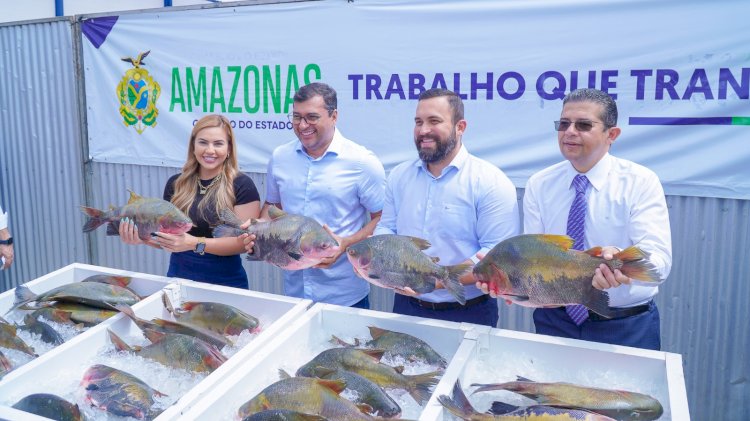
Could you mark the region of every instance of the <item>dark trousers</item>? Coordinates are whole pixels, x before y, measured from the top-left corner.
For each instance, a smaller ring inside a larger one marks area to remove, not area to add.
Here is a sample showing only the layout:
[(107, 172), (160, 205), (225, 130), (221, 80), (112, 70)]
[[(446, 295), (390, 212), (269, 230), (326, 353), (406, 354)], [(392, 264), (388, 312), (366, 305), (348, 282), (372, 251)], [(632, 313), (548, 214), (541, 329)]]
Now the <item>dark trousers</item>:
[(655, 303), (651, 301), (646, 312), (623, 318), (604, 320), (587, 320), (579, 326), (575, 324), (566, 312), (564, 307), (552, 308), (540, 308), (535, 310), (533, 315), (536, 331), (539, 334), (562, 337), (655, 350), (660, 350), (660, 319), (658, 310)]
[(244, 289), (248, 289), (248, 280), (247, 275), (242, 265), (241, 257), (238, 255), (226, 256), (219, 256), (207, 253), (201, 255), (190, 251), (171, 253), (167, 276), (172, 277), (177, 277), (195, 281)]
[(452, 309), (435, 310), (422, 307), (409, 297), (395, 293), (394, 300), (393, 312), (399, 314), (422, 317), (457, 322), (464, 322), (496, 327), (499, 318), (497, 300), (491, 298), (477, 304), (471, 306)]
[(369, 296), (370, 295), (366, 295), (363, 299), (356, 303), (348, 307), (356, 308), (369, 309), (370, 309)]

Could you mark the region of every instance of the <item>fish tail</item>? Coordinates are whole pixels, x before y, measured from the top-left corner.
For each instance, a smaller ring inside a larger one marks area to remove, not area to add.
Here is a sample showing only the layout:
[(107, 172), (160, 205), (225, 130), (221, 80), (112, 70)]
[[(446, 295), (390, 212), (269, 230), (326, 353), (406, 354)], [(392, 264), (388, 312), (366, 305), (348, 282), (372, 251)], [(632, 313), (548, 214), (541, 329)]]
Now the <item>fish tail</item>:
[(4, 356), (2, 352), (0, 352), (0, 367), (7, 371), (12, 369), (12, 364), (8, 358)]
[(428, 401), (431, 395), (431, 388), (438, 383), (438, 379), (434, 377), (437, 374), (434, 372), (408, 376), (410, 384), (408, 391), (413, 398), (422, 406)]
[(29, 288), (23, 285), (20, 285), (15, 288), (15, 300), (13, 306), (4, 314), (7, 314), (16, 309), (32, 301), (36, 300), (38, 296), (32, 292)]
[(473, 416), (478, 414), (471, 404), (461, 388), (460, 383), (457, 381), (454, 386), (452, 394), (452, 398), (446, 395), (442, 395), (437, 398), (439, 403), (445, 407), (450, 413), (459, 418), (466, 420), (471, 420)]
[(469, 386), (473, 387), (478, 386), (478, 388), (473, 391), (472, 394), (480, 392), (499, 390), (506, 390), (507, 383), (503, 383), (483, 384), (474, 383)]
[(217, 226), (213, 229), (212, 233), (214, 238), (229, 237), (237, 237), (246, 232), (235, 226), (230, 225), (226, 224), (221, 225)]
[(660, 275), (655, 266), (648, 260), (648, 254), (636, 246), (632, 246), (614, 255), (614, 258), (622, 261), (623, 263), (620, 269), (625, 276), (642, 281), (661, 283)]
[(462, 305), (466, 304), (465, 293), (465, 289), (459, 280), (459, 278), (470, 271), (474, 266), (470, 264), (460, 264), (447, 267), (448, 273), (448, 279), (444, 282), (444, 286), (453, 297)]
[(168, 295), (164, 292), (163, 291), (162, 297), (162, 301), (166, 310), (171, 314), (175, 314), (175, 310), (169, 299)]
[(127, 351), (131, 352), (134, 350), (129, 346), (118, 336), (111, 330), (107, 329), (110, 339), (115, 347), (117, 349), (121, 351)]
[(232, 226), (238, 229), (243, 223), (235, 213), (229, 209), (225, 208), (221, 209), (219, 215), (221, 220), (224, 224)]
[(90, 232), (94, 230), (105, 223), (109, 222), (108, 218), (108, 214), (104, 211), (97, 209), (89, 207), (81, 206), (81, 210), (88, 216), (82, 230), (85, 233)]

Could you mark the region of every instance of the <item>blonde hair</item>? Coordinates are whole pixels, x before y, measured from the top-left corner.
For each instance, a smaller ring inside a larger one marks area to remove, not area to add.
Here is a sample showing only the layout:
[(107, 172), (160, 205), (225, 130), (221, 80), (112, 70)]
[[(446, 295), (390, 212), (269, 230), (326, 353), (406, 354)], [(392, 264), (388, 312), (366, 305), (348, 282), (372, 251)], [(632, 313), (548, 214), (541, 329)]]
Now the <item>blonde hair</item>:
[(196, 122), (191, 133), (188, 146), (187, 159), (179, 176), (174, 183), (174, 193), (170, 201), (187, 215), (194, 203), (199, 181), (199, 172), (200, 166), (194, 154), (196, 136), (202, 129), (220, 127), (224, 129), (227, 135), (228, 147), (228, 155), (222, 166), (221, 178), (216, 186), (208, 191), (198, 206), (198, 214), (205, 219), (205, 210), (210, 202), (214, 204), (217, 216), (221, 209), (232, 209), (236, 199), (233, 184), (234, 179), (239, 173), (237, 158), (237, 148), (233, 131), (227, 117), (215, 114), (205, 116)]

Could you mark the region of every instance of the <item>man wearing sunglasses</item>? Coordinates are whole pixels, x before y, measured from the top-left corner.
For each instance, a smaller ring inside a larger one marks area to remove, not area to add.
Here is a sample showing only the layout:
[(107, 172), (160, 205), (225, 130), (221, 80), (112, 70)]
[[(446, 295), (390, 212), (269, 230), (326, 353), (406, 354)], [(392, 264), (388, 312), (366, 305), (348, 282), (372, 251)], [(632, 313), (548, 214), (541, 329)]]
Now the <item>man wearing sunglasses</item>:
[[(568, 94), (564, 99), (560, 120), (554, 122), (560, 150), (566, 160), (538, 172), (529, 178), (525, 191), (523, 207), (525, 233), (567, 234), (580, 239), (573, 247), (584, 251), (595, 246), (603, 246), (603, 258), (608, 259), (621, 250), (636, 244), (647, 253), (663, 279), (667, 278), (672, 264), (670, 223), (663, 189), (657, 175), (652, 171), (633, 162), (610, 155), (610, 148), (619, 137), (621, 129), (617, 127), (617, 107), (615, 101), (605, 92), (593, 89), (579, 89)], [(592, 286), (608, 293), (611, 306), (625, 309), (621, 318), (605, 319), (583, 307), (538, 308), (533, 312), (536, 333), (659, 350), (660, 346), (660, 319), (653, 297), (658, 293), (658, 287), (633, 282), (618, 270), (612, 271), (603, 263), (592, 275)], [(575, 214), (580, 215), (578, 225), (574, 224)]]
[[(328, 227), (340, 245), (338, 253), (312, 268), (293, 271), (284, 271), (284, 290), (286, 295), (310, 299), (314, 301), (369, 309), (369, 284), (355, 275), (352, 266), (346, 257), (341, 257), (347, 247), (371, 235), (380, 217), (384, 201), (385, 172), (383, 166), (374, 153), (343, 136), (336, 126), (338, 116), (336, 91), (325, 83), (310, 83), (297, 90), (293, 100), (293, 109), (288, 117), (297, 138), (276, 148), (268, 164), (265, 202), (261, 217), (267, 219), (270, 204), (289, 212), (309, 217)], [(252, 253), (255, 237), (252, 235), (243, 239), (247, 253)]]

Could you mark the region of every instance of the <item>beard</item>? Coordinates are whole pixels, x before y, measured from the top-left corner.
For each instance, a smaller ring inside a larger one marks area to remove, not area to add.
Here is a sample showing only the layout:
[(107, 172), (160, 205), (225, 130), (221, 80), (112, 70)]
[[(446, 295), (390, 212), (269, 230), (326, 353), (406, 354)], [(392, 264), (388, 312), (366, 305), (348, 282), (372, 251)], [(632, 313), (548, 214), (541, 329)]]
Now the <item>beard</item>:
[[(417, 147), (419, 158), (425, 163), (429, 164), (441, 161), (449, 155), (457, 146), (456, 133), (455, 127), (449, 136), (444, 140), (442, 140), (433, 135), (426, 135), (415, 138), (415, 143)], [(427, 150), (419, 148), (419, 143), (424, 139), (433, 139), (436, 143), (436, 148), (433, 150)]]

